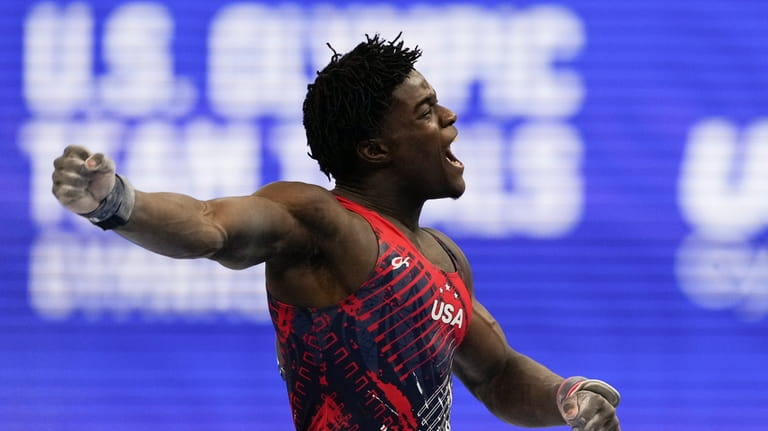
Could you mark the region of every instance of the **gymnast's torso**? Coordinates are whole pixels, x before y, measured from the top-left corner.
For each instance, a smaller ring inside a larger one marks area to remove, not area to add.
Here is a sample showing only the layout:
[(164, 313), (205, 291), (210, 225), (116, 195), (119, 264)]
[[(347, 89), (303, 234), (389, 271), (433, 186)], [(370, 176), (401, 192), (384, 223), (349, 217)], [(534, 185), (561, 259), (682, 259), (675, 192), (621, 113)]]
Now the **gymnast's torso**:
[[(471, 297), (457, 271), (445, 272), (427, 260), (399, 230), (378, 214), (343, 198), (337, 198), (343, 206), (365, 218), (371, 226), (378, 241), (379, 255), (374, 269), (365, 283), (337, 305), (328, 307), (299, 307), (283, 303), (269, 295), (269, 308), (277, 336), (282, 371), (286, 381), (294, 422), (298, 430), (326, 431), (385, 430), (448, 430), (452, 395), (451, 371), (454, 352), (466, 333), (471, 316)], [(455, 262), (452, 253), (440, 239), (435, 237)]]

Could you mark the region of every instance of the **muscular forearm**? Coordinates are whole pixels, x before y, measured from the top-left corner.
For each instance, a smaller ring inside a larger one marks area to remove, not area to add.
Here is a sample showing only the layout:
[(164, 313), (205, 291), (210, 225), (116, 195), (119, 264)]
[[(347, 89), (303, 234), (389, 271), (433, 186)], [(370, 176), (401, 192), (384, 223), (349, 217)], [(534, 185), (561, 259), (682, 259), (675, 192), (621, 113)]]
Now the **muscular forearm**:
[(136, 190), (135, 207), (127, 224), (116, 229), (117, 233), (144, 248), (160, 254), (176, 258), (187, 258), (210, 257), (222, 248), (226, 237), (222, 229), (213, 222), (212, 209), (209, 204), (184, 195), (172, 193), (144, 193)]
[(565, 423), (558, 410), (555, 397), (557, 388), (563, 379), (538, 363), (519, 353), (512, 352), (508, 360), (504, 361), (499, 370), (492, 379), (477, 384), (474, 388), (470, 388), (474, 395), (484, 403), (490, 411), (500, 418), (512, 424), (531, 427), (556, 425)]
[(221, 250), (226, 242), (225, 230), (219, 227), (214, 221), (212, 205), (184, 195), (169, 193), (144, 193), (134, 190), (129, 181), (117, 174), (114, 162), (104, 154), (91, 152), (86, 148), (78, 146), (68, 146), (61, 155), (54, 160), (54, 167), (52, 192), (65, 208), (86, 218), (103, 229), (113, 229), (122, 236), (149, 250), (165, 255), (178, 258), (209, 257)]
[(468, 335), (459, 350), (454, 362), (454, 370), (466, 387), (498, 417), (513, 424), (525, 426), (547, 426), (565, 423), (558, 410), (556, 399), (556, 391), (563, 379), (542, 365), (509, 347), (503, 332), (494, 318), (482, 304), (475, 300), (473, 304), (473, 315)]

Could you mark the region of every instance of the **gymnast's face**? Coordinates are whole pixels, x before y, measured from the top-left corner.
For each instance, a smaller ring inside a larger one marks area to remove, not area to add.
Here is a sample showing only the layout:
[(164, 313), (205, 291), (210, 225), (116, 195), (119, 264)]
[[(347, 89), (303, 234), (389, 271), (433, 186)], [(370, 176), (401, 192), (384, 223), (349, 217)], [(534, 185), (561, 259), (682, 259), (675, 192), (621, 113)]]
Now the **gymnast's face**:
[(429, 199), (446, 197), (457, 198), (463, 194), (465, 187), (463, 176), (464, 166), (451, 151), (451, 145), (458, 133), (455, 124), (457, 117), (453, 111), (439, 104), (436, 92), (422, 74), (414, 69), (393, 92), (393, 100), (391, 108), (384, 120), (381, 139), (391, 151), (391, 158), (399, 177), (403, 178), (414, 193), (419, 193), (419, 197)]

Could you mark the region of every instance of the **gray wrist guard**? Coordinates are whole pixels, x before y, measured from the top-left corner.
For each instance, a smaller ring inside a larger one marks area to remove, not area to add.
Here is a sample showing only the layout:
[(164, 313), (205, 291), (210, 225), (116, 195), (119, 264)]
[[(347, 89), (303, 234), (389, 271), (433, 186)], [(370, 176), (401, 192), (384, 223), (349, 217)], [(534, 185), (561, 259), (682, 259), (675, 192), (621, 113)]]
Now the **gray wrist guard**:
[(115, 185), (108, 195), (102, 200), (97, 208), (91, 212), (79, 215), (87, 218), (90, 222), (100, 227), (104, 230), (113, 229), (127, 223), (133, 211), (135, 203), (135, 192), (130, 183), (119, 175), (115, 174), (116, 178)]

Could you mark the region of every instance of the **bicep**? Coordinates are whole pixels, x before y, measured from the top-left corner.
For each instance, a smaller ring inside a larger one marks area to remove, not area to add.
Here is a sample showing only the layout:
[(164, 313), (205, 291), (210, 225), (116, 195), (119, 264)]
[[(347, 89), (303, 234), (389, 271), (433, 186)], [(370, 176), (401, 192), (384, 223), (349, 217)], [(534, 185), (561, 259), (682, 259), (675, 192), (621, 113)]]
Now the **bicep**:
[(471, 322), (466, 335), (454, 358), (454, 372), (471, 391), (473, 386), (482, 384), (491, 376), (497, 375), (505, 366), (510, 357), (515, 353), (509, 346), (503, 331), (491, 313), (474, 297), (472, 303), (473, 308)]
[(221, 233), (223, 240), (221, 248), (209, 257), (230, 268), (244, 268), (264, 262), (300, 242), (304, 229), (291, 212), (283, 203), (255, 194), (250, 196), (216, 199), (204, 203), (206, 216)]

